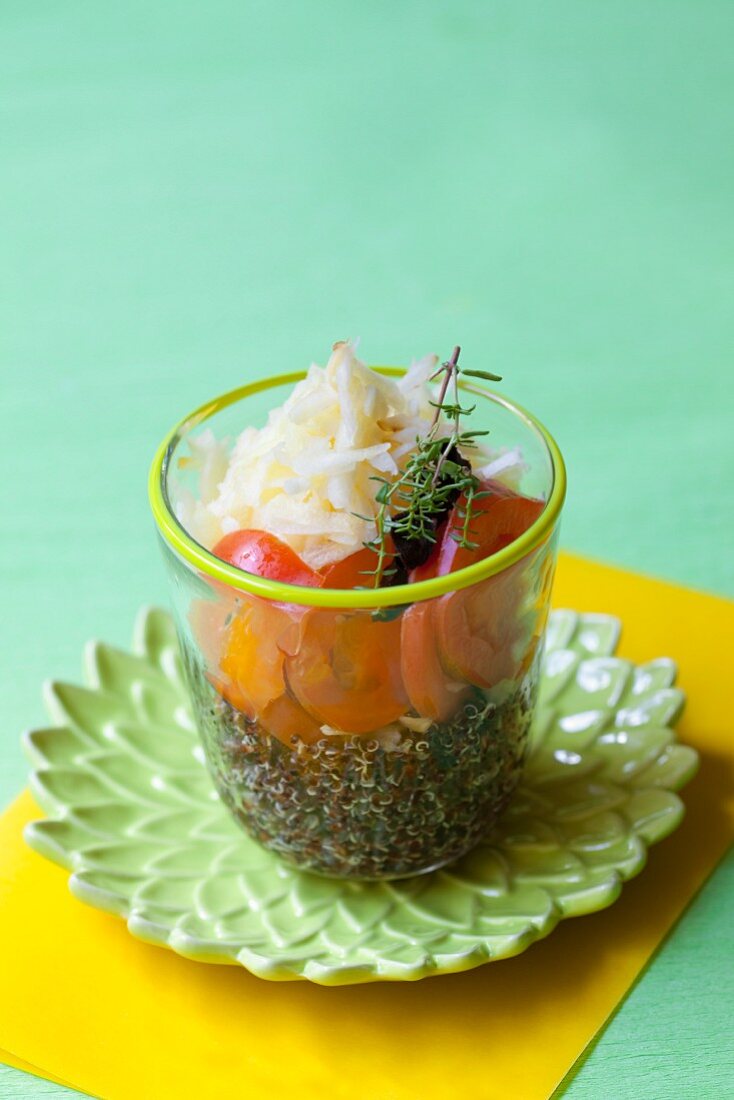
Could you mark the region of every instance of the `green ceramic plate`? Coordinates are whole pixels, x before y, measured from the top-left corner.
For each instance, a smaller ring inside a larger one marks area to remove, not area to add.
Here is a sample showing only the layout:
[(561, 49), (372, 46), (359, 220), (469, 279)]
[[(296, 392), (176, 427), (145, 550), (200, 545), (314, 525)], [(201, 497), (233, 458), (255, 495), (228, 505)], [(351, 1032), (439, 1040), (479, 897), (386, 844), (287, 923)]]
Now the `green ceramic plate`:
[(30, 731), (24, 742), (33, 767), (30, 787), (49, 819), (30, 824), (25, 837), (34, 849), (71, 871), (70, 890), (85, 902), (124, 917), (132, 934), (196, 960), (240, 964), (263, 978), (304, 978), (324, 984), (410, 979), (462, 970), (520, 953), (565, 917), (590, 913), (612, 904), (623, 883), (643, 869), (647, 846), (669, 834), (679, 823), (684, 809), (675, 792), (695, 773), (696, 752), (675, 742), (671, 726), (684, 705), (672, 661), (663, 658), (638, 667), (613, 656), (620, 625), (612, 617), (555, 611), (550, 619), (540, 700), (525, 779), (499, 826), (485, 842), (449, 869), (400, 881), (367, 884), (325, 879), (294, 870), (241, 833), (217, 798), (204, 766), (182, 679), (177, 642), (170, 617), (154, 609), (139, 617), (133, 655), (93, 642), (86, 653), (88, 688), (52, 682), (46, 692), (54, 727)]

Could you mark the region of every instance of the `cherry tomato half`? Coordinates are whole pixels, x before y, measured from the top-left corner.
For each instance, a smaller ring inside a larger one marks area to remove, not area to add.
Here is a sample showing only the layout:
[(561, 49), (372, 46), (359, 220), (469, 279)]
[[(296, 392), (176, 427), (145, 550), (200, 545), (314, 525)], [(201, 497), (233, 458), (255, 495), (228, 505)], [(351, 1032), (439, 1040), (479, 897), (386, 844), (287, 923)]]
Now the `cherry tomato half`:
[(340, 611), (313, 608), (302, 622), (300, 639), (296, 652), (286, 657), (284, 669), (288, 687), (296, 699), (319, 723), (352, 733), (367, 733), (392, 722), (405, 713), (408, 703), (400, 671), (400, 620), (381, 621), (374, 619), (369, 611)]
[(213, 552), (219, 558), (247, 572), (276, 581), (319, 588), (323, 583), (323, 576), (311, 568), (296, 554), (294, 550), (275, 536), (259, 530), (242, 529), (224, 536), (215, 546)]

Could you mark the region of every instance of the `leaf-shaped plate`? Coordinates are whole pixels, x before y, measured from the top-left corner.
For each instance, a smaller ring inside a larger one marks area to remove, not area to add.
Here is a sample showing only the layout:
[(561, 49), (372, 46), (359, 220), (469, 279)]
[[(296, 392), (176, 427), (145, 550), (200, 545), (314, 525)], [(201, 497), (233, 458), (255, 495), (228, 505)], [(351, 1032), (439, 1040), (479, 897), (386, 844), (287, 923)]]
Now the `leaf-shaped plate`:
[(71, 891), (88, 904), (124, 916), (133, 935), (202, 962), (239, 963), (262, 978), (305, 979), (324, 984), (407, 979), (457, 971), (517, 954), (552, 930), (561, 917), (586, 914), (609, 906), (646, 861), (646, 847), (672, 832), (684, 813), (676, 791), (694, 774), (698, 761), (693, 749), (676, 744), (671, 727), (684, 705), (672, 661), (663, 658), (638, 667), (613, 656), (620, 625), (611, 617), (555, 610), (549, 622), (540, 695), (524, 778), (501, 822), (488, 839), (450, 868), (400, 881), (366, 883), (322, 878), (293, 869), (241, 832), (217, 797), (207, 774), (187, 699), (172, 620), (161, 610), (146, 610), (139, 616), (132, 655), (94, 642), (86, 651), (87, 687), (47, 684), (47, 703), (55, 727), (34, 730), (25, 736), (33, 793), (49, 818), (30, 824), (25, 837), (34, 849), (71, 871)]

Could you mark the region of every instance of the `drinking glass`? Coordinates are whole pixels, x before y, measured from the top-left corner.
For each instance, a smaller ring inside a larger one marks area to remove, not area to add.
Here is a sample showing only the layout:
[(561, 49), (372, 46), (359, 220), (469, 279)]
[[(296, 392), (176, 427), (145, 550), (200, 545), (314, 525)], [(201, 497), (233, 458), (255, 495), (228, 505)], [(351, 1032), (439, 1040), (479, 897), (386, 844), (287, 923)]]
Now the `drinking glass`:
[[(484, 386), (462, 383), (476, 404), (470, 426), (489, 430), (491, 445), (499, 454), (518, 449), (517, 491), (537, 502), (537, 518), (521, 536), (494, 554), (456, 572), (414, 583), (381, 588), (331, 589), (291, 585), (250, 574), (217, 558), (187, 531), (181, 517), (201, 492), (202, 467), (190, 459), (204, 431), (232, 442), (245, 426), (260, 427), (303, 373), (261, 380), (216, 398), (186, 417), (161, 443), (150, 473), (150, 496), (164, 557), (191, 706), (216, 790), (236, 820), (256, 840), (298, 867), (325, 875), (366, 879), (388, 879), (426, 872), (456, 860), (486, 835), (511, 797), (521, 775), (537, 693), (544, 630), (550, 603), (559, 521), (565, 490), (565, 470), (557, 444), (534, 416)], [(375, 368), (391, 376), (401, 375), (399, 368)]]

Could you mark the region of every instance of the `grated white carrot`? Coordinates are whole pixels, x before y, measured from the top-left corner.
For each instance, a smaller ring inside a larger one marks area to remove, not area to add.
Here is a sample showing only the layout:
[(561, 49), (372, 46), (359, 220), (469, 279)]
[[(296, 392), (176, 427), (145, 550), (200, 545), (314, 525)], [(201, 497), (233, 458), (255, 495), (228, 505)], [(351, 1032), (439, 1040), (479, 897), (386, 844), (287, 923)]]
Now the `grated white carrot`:
[[(179, 460), (180, 466), (199, 470), (199, 497), (181, 489), (177, 509), (178, 519), (199, 542), (211, 550), (223, 535), (242, 528), (265, 530), (283, 540), (310, 566), (317, 569), (345, 558), (375, 536), (376, 495), (380, 477), (395, 477), (430, 426), (435, 411), (429, 381), (439, 361), (433, 354), (415, 362), (398, 381), (375, 372), (357, 358), (355, 342), (337, 342), (325, 368), (312, 363), (305, 379), (296, 385), (283, 405), (271, 411), (264, 428), (244, 428), (228, 454), (227, 441), (217, 441), (209, 429), (190, 441), (191, 454)], [(498, 453), (479, 447), (466, 454), (479, 478), (499, 477), (511, 484), (525, 471), (520, 449)]]

